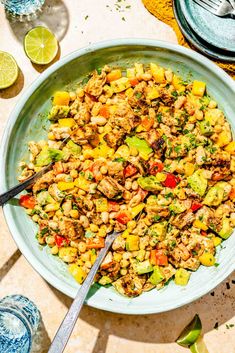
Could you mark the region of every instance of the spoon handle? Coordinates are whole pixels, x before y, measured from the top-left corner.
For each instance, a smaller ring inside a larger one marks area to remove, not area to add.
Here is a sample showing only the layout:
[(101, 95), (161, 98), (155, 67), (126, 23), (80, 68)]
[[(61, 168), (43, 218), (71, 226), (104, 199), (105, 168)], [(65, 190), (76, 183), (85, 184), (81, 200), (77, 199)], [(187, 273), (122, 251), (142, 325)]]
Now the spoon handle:
[(118, 234), (114, 232), (106, 237), (105, 247), (101, 249), (94, 264), (84, 282), (80, 288), (70, 308), (60, 326), (53, 340), (48, 353), (61, 353), (63, 352), (74, 327), (82, 307), (88, 292), (101, 263), (102, 262), (112, 243)]

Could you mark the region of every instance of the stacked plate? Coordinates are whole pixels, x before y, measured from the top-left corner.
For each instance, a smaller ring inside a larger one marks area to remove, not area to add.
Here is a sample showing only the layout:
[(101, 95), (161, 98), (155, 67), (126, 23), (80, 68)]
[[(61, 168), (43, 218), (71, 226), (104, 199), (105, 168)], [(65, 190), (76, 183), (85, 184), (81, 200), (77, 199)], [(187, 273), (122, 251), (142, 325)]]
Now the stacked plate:
[(189, 42), (196, 48), (205, 54), (216, 59), (226, 61), (235, 62), (235, 19), (227, 17), (218, 17), (207, 11), (192, 0), (173, 0), (175, 17), (182, 32)]

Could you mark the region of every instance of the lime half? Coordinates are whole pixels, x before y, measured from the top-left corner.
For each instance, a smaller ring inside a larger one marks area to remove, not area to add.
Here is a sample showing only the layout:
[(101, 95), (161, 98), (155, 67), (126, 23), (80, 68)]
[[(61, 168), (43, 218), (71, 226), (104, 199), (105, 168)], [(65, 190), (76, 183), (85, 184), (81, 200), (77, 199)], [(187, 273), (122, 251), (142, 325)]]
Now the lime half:
[(180, 345), (184, 347), (188, 347), (192, 345), (198, 338), (201, 332), (202, 326), (201, 321), (198, 315), (196, 314), (192, 321), (187, 325), (180, 335), (176, 342)]
[(24, 42), (24, 48), (26, 53), (30, 60), (34, 63), (43, 65), (48, 64), (54, 59), (57, 53), (58, 49), (58, 43), (56, 38), (54, 34), (48, 29), (44, 27), (40, 26), (32, 29), (25, 35)]
[(0, 51), (0, 89), (3, 89), (8, 87), (12, 85), (16, 80), (18, 76), (19, 70), (17, 64), (15, 60), (10, 54), (6, 52)]
[(192, 346), (190, 346), (190, 349), (192, 353), (209, 353), (209, 352), (204, 342), (202, 337), (200, 336)]

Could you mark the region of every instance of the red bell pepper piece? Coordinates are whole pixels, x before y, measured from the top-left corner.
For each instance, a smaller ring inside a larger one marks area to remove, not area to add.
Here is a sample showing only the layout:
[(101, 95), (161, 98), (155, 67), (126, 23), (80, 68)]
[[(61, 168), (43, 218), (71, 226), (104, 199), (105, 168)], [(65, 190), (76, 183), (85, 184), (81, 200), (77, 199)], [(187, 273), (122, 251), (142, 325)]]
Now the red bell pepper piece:
[(131, 86), (136, 86), (139, 82), (139, 80), (135, 77), (133, 78), (131, 78), (129, 79)]
[(116, 220), (120, 223), (124, 225), (128, 223), (131, 219), (131, 217), (129, 213), (130, 212), (126, 212), (125, 211), (118, 213), (118, 215), (116, 216)]
[(168, 173), (166, 179), (162, 184), (164, 184), (162, 185), (169, 188), (173, 188), (172, 189), (176, 187), (180, 180), (179, 177), (178, 177), (171, 173)]
[(201, 231), (201, 235), (206, 236), (207, 236), (207, 232), (202, 230)]
[(109, 112), (109, 108), (108, 105), (104, 105), (100, 108), (99, 115), (100, 115), (106, 118), (109, 118), (110, 114)]
[(69, 240), (64, 238), (65, 237), (58, 236), (60, 235), (55, 235), (55, 240), (56, 244), (58, 247), (59, 248), (65, 245), (69, 244)]
[(134, 175), (135, 173), (136, 175), (137, 170), (138, 169), (134, 166), (130, 164), (128, 164), (124, 169), (124, 177), (127, 178)]
[(163, 170), (164, 166), (163, 163), (159, 162), (152, 162), (150, 165), (149, 169), (149, 173), (152, 175), (155, 175)]
[(55, 163), (53, 167), (53, 169), (56, 175), (60, 174), (64, 172), (63, 165), (61, 161), (59, 161)]
[(193, 203), (191, 207), (191, 210), (194, 212), (201, 208), (203, 205), (199, 203)]
[(147, 117), (143, 118), (141, 122), (141, 125), (146, 129), (144, 130), (149, 131), (154, 124), (154, 118), (150, 118), (148, 115)]
[(167, 266), (168, 264), (168, 258), (166, 254), (165, 254), (163, 250), (156, 250), (156, 265), (163, 266)]
[(99, 249), (104, 247), (105, 246), (105, 242), (104, 238), (100, 237), (96, 237), (98, 238), (88, 238), (86, 241), (86, 245), (87, 249)]
[(108, 211), (111, 212), (115, 212), (119, 211), (120, 207), (118, 203), (114, 201), (108, 201)]
[(20, 206), (24, 207), (25, 208), (32, 209), (34, 208), (36, 203), (34, 197), (30, 195), (21, 195), (19, 201)]

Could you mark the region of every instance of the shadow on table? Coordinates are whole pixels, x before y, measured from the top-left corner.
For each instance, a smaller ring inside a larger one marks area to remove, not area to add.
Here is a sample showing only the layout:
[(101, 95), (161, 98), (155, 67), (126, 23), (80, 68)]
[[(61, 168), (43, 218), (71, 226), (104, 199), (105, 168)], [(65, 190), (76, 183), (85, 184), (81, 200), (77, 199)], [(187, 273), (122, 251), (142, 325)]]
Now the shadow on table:
[[(92, 353), (96, 353), (105, 352), (109, 336), (111, 335), (130, 340), (148, 343), (169, 343), (174, 342), (182, 330), (197, 312), (199, 314), (203, 325), (203, 334), (214, 329), (216, 323), (220, 325), (228, 321), (234, 316), (235, 308), (235, 272), (213, 291), (194, 302), (181, 308), (160, 314), (144, 315), (138, 315), (134, 316), (130, 315), (115, 314), (99, 310), (86, 306), (81, 310), (80, 319), (85, 321), (90, 325), (94, 326), (100, 331), (94, 347)], [(60, 301), (69, 308), (72, 302), (70, 298), (51, 287), (51, 288)]]
[(16, 81), (13, 85), (8, 88), (0, 90), (0, 98), (7, 99), (12, 98), (16, 96), (20, 93), (24, 86), (24, 76), (20, 68), (19, 69), (19, 73), (18, 77)]
[(51, 341), (49, 337), (44, 324), (43, 321), (41, 321), (38, 328), (37, 332), (33, 339), (33, 341), (31, 353), (47, 353), (49, 348), (51, 344)]
[(17, 249), (12, 255), (5, 263), (0, 269), (0, 282), (6, 276), (9, 271), (14, 265), (17, 262), (21, 255), (21, 253), (19, 249)]
[(67, 32), (69, 24), (69, 15), (68, 10), (66, 6), (62, 0), (46, 0), (41, 10), (36, 19), (31, 20), (33, 21), (22, 22), (18, 21), (13, 18), (9, 17), (8, 18), (9, 23), (14, 34), (17, 39), (22, 42), (25, 35), (28, 31), (34, 27), (39, 26), (44, 26), (49, 28), (56, 36), (58, 41), (60, 41), (63, 39)]

